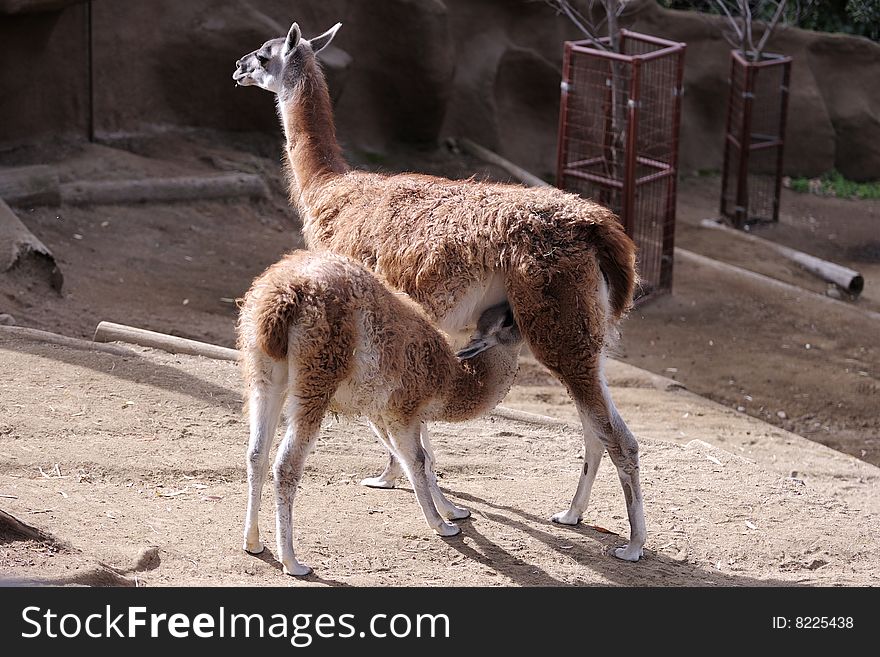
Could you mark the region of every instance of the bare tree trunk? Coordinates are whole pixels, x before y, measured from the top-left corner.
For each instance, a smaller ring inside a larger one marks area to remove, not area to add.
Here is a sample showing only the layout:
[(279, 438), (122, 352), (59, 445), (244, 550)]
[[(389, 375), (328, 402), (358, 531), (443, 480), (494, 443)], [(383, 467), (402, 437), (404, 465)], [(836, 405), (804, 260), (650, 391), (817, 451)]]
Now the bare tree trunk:
[(613, 51), (619, 53), (620, 51), (620, 39), (618, 19), (621, 7), (620, 0), (604, 0), (604, 5), (608, 29), (608, 33)]
[[(620, 62), (611, 60), (611, 105), (612, 119), (611, 123), (612, 141), (610, 168), (609, 175), (616, 180), (621, 174), (619, 161), (625, 140), (625, 121), (624, 110), (621, 100), (621, 94), (625, 92), (621, 87), (622, 74)], [(607, 21), (608, 34), (612, 52), (621, 53), (621, 43), (618, 18), (621, 5), (619, 0), (603, 0)]]
[[(627, 126), (625, 100), (628, 91), (625, 87), (626, 81), (621, 63), (612, 59), (609, 64), (610, 73), (608, 98), (609, 105), (605, 119), (606, 133), (604, 140), (605, 153), (604, 160), (604, 174), (611, 179), (619, 180), (624, 172), (620, 170), (624, 164), (621, 159), (626, 139)], [(619, 18), (625, 6), (623, 0), (589, 0), (590, 7), (602, 6), (606, 20), (595, 23), (575, 9), (568, 0), (544, 0), (550, 5), (560, 12), (566, 15), (591, 44), (598, 49), (621, 53), (621, 40)], [(607, 45), (598, 39), (603, 22), (607, 24), (608, 38)]]
[[(760, 61), (766, 43), (776, 29), (787, 24), (786, 17), (786, 7), (794, 6), (793, 12), (788, 12), (792, 23), (796, 22), (799, 15), (802, 4), (796, 1), (790, 4), (787, 0), (760, 0), (756, 3), (751, 0), (714, 0), (715, 4), (724, 15), (733, 34), (724, 33), (725, 37), (732, 46), (741, 52), (743, 56), (752, 61)], [(754, 21), (767, 14), (767, 9), (773, 6), (773, 14), (765, 23), (761, 37), (756, 44), (754, 37)], [(804, 4), (811, 4), (808, 0)]]

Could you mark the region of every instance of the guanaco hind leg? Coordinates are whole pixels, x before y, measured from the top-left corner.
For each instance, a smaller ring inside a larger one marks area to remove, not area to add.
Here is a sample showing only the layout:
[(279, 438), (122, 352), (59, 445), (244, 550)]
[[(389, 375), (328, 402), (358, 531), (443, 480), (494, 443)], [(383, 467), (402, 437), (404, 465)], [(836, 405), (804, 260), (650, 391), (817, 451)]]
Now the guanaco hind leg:
[(244, 532), (244, 549), (253, 554), (260, 554), (264, 548), (260, 538), (258, 517), (261, 500), (261, 494), (268, 468), (273, 439), (276, 432), (282, 405), (287, 393), (287, 376), (285, 367), (268, 365), (268, 381), (258, 383), (253, 386), (249, 397), (248, 408), (250, 423), (250, 434), (247, 455), (248, 501)]

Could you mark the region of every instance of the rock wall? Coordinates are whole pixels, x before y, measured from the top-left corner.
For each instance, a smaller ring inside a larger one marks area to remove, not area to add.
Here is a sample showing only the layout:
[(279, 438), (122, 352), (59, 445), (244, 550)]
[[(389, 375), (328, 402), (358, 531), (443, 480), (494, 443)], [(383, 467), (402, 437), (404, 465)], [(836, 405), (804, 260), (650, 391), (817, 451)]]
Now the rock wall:
[[(236, 58), (298, 21), (307, 36), (318, 34), (340, 19), (344, 23), (326, 63), (336, 103), (339, 134), (349, 147), (379, 152), (398, 141), (430, 143), (449, 135), (466, 135), (542, 176), (554, 175), (562, 41), (579, 37), (575, 29), (543, 3), (532, 0), (299, 0), (293, 8), (288, 0), (128, 0), (125, 4), (93, 0), (94, 108), (97, 133), (141, 131), (155, 125), (192, 125), (234, 130), (278, 131), (274, 105), (266, 92), (235, 88), (230, 77)], [(835, 167), (852, 179), (880, 179), (880, 45), (864, 39), (789, 29), (774, 39), (769, 49), (794, 56), (785, 170), (792, 175), (817, 175)], [(4, 66), (0, 72), (0, 145), (58, 134), (86, 134), (88, 106), (85, 5), (74, 5), (64, 10), (0, 17), (0, 54), (4, 62), (27, 61), (26, 67)], [(680, 163), (683, 170), (720, 169), (726, 107), (729, 47), (720, 35), (720, 20), (687, 12), (666, 11), (652, 0), (637, 0), (623, 23), (629, 28), (688, 44)]]
[(0, 143), (19, 143), (37, 138), (74, 134), (88, 135), (87, 25), (85, 5), (77, 5), (62, 11), (48, 11), (44, 13), (18, 13), (10, 15), (0, 13), (0, 134)]
[[(851, 179), (880, 179), (880, 45), (863, 38), (793, 29), (779, 31), (769, 42), (767, 51), (793, 56), (785, 161), (787, 174), (814, 176), (835, 168)], [(687, 43), (684, 106), (680, 161), (685, 169), (719, 169), (721, 162), (726, 111), (730, 48), (721, 36), (722, 19), (688, 12), (665, 10), (651, 1), (643, 2), (638, 13), (629, 22), (632, 29)]]

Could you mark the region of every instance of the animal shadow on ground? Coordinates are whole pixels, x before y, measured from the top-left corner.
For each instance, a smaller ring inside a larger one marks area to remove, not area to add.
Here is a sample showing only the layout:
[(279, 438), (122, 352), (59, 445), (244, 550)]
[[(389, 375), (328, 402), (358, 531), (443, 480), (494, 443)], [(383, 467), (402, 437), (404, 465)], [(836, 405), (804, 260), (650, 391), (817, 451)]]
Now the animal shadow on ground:
[(237, 408), (241, 402), (240, 390), (223, 387), (204, 379), (192, 375), (178, 368), (157, 363), (141, 357), (135, 353), (131, 356), (120, 356), (99, 351), (81, 350), (69, 347), (62, 348), (46, 343), (24, 342), (8, 342), (0, 341), (0, 352), (4, 349), (26, 353), (80, 367), (90, 369), (96, 372), (140, 384), (145, 384), (177, 393), (182, 393), (194, 398), (216, 405), (227, 405)]
[[(615, 584), (626, 586), (701, 586), (748, 587), (801, 586), (795, 582), (772, 579), (759, 579), (718, 572), (690, 563), (676, 560), (648, 549), (640, 562), (632, 563), (621, 561), (610, 555), (612, 549), (625, 543), (626, 539), (616, 534), (602, 532), (588, 525), (569, 526), (552, 524), (550, 520), (512, 507), (493, 503), (472, 494), (450, 491), (451, 495), (478, 505), (470, 508), (473, 513), (468, 522), (462, 523), (462, 536), (470, 538), (481, 548), (482, 553), (454, 538), (448, 544), (465, 556), (486, 566), (524, 586), (562, 586), (569, 584), (509, 553), (476, 530), (482, 519), (505, 525), (543, 543), (548, 549)], [(543, 526), (566, 530), (599, 545), (599, 549), (585, 542), (562, 546), (559, 536), (539, 528)]]
[[(352, 585), (336, 580), (320, 577), (314, 570), (305, 576), (295, 578), (287, 576), (285, 581), (292, 582), (302, 581), (326, 585), (329, 587), (352, 587)], [(267, 546), (263, 550), (260, 554), (250, 554), (249, 556), (260, 560), (281, 572), (282, 570), (282, 565)]]

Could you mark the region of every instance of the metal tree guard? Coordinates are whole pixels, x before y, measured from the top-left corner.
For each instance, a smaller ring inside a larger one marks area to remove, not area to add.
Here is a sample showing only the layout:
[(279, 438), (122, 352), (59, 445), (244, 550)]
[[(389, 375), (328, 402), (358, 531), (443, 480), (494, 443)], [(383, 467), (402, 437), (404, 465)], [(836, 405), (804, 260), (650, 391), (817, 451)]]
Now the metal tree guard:
[(671, 291), (672, 279), (678, 148), (685, 44), (652, 37), (627, 30), (620, 30), (620, 53), (596, 49), (586, 40), (565, 43), (558, 149), (557, 186), (595, 200), (615, 211), (638, 248), (638, 269), (642, 281), (641, 300), (655, 293)]
[(742, 228), (754, 222), (778, 222), (782, 175), (784, 142), (788, 103), (791, 57), (763, 53), (760, 61), (749, 61), (740, 51), (734, 50), (731, 55), (730, 92), (722, 176), (721, 214), (730, 220), (735, 227)]

